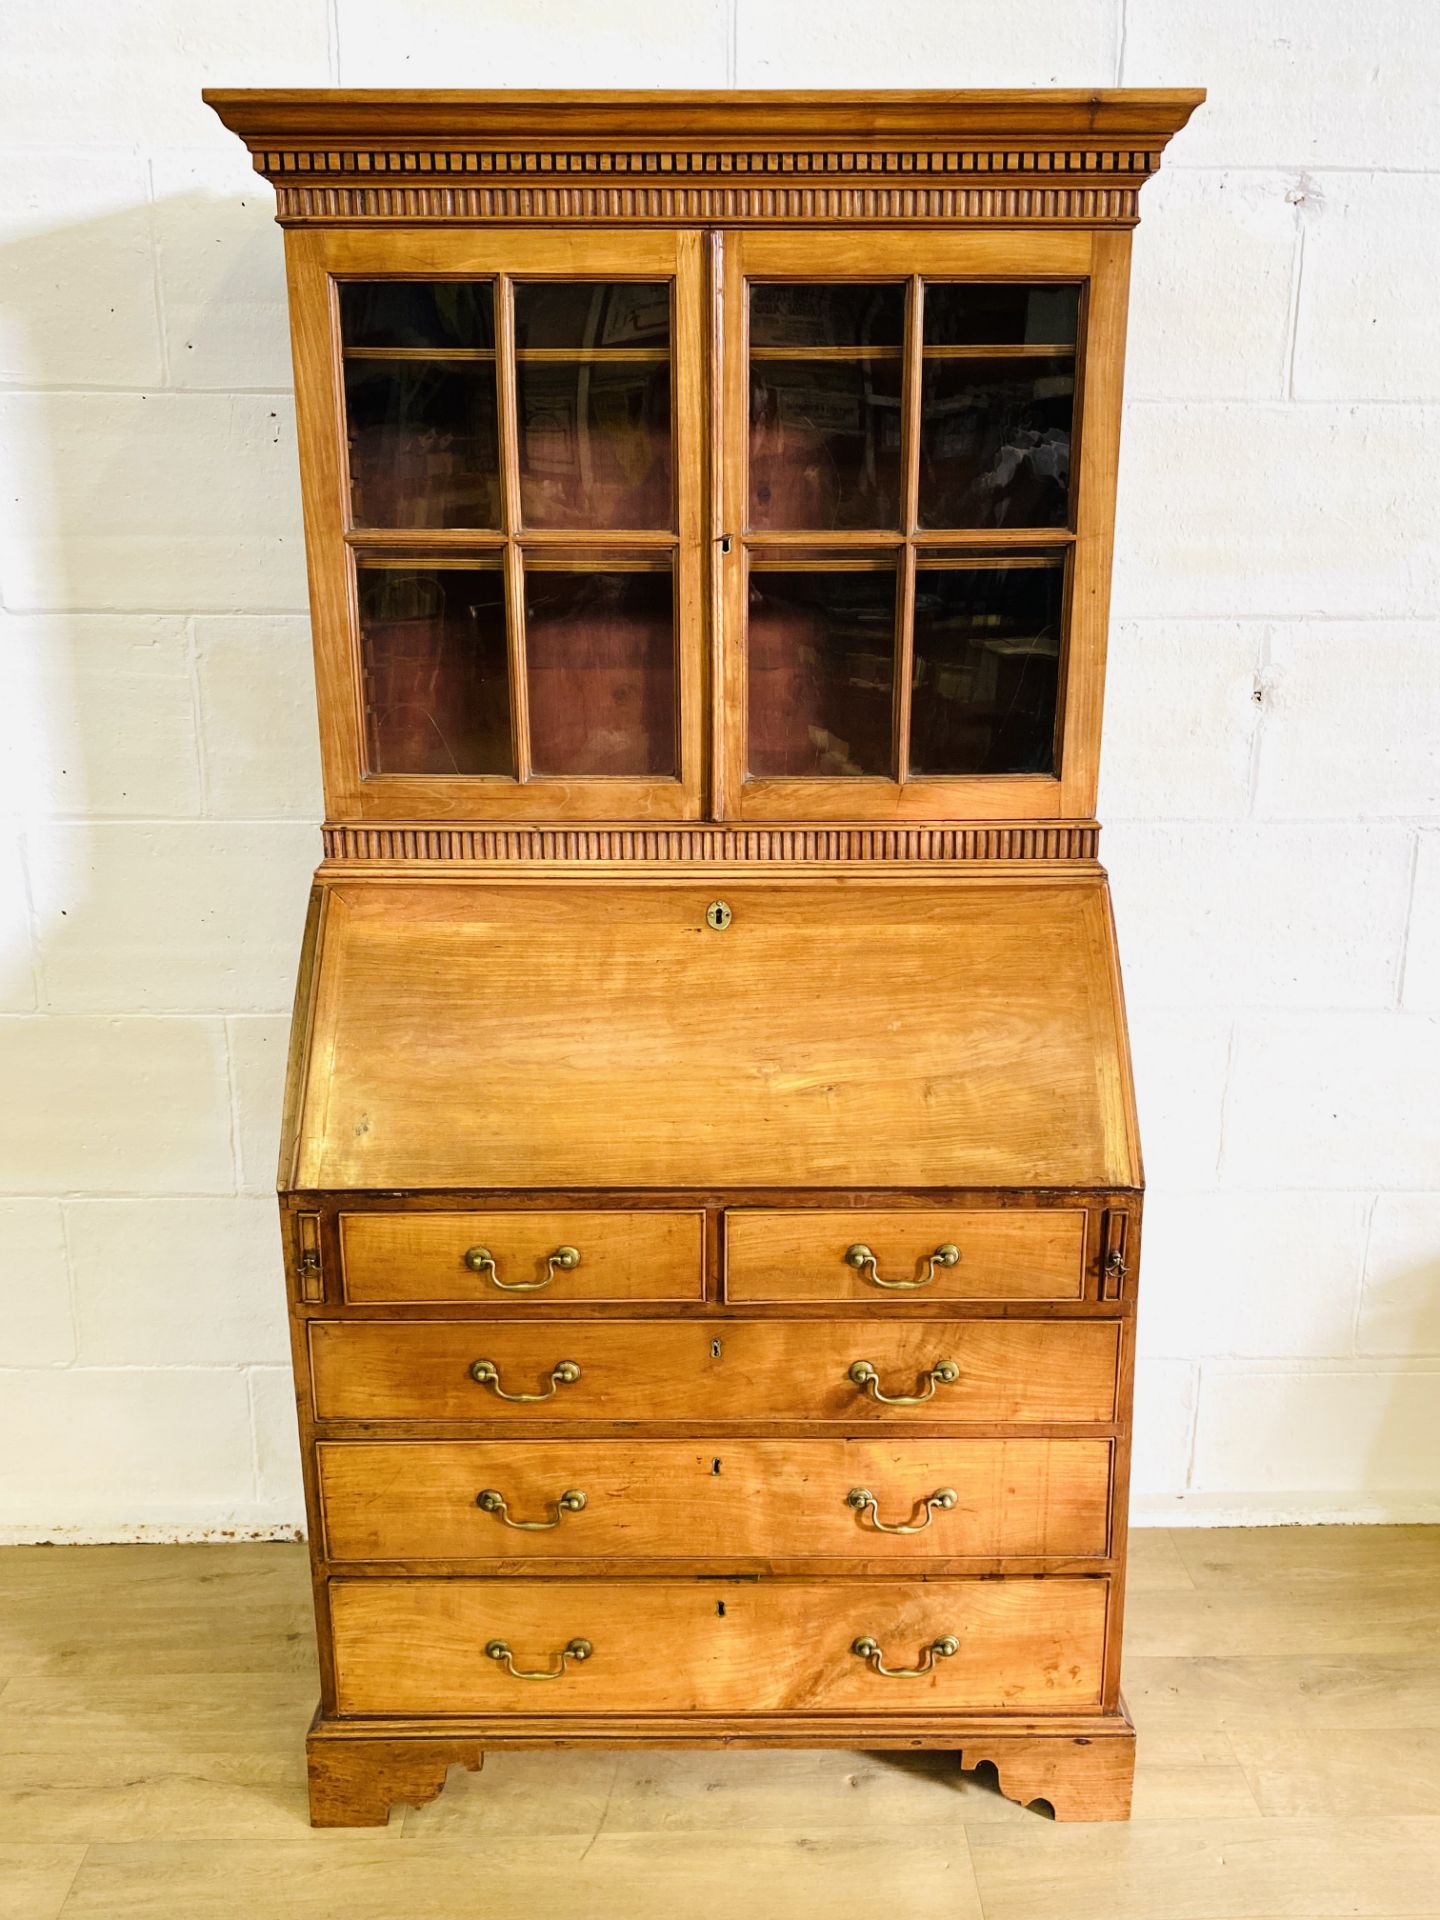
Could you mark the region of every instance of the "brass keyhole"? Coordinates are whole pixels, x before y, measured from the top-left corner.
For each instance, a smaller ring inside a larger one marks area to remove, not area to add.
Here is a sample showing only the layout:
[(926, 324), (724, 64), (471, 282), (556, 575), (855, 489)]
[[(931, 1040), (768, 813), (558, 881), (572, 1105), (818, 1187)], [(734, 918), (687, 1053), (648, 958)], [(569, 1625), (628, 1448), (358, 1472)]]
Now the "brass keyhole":
[(723, 930), (728, 927), (732, 919), (732, 910), (724, 900), (715, 900), (707, 908), (705, 917), (708, 926), (714, 930)]

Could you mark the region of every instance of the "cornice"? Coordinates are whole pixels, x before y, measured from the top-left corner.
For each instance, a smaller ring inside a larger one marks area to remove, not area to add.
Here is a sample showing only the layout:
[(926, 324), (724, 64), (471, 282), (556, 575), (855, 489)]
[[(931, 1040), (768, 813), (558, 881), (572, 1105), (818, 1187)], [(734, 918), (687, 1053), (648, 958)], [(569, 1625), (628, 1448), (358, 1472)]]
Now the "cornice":
[(597, 220), (656, 223), (953, 222), (1133, 225), (1139, 188), (1158, 166), (1165, 144), (1204, 95), (1192, 90), (992, 93), (496, 93), (209, 90), (204, 98), (250, 148), (257, 170), (275, 186), (281, 224)]

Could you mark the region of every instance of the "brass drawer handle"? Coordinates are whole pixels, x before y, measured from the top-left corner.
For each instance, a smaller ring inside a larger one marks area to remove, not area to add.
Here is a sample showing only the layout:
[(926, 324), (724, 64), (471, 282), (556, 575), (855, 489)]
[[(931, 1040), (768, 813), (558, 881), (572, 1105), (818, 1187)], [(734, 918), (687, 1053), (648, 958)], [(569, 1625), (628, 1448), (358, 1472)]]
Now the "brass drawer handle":
[(866, 1660), (874, 1672), (884, 1677), (921, 1677), (933, 1670), (937, 1660), (953, 1657), (959, 1650), (960, 1642), (956, 1636), (945, 1636), (937, 1639), (924, 1649), (921, 1665), (911, 1669), (887, 1668), (883, 1663), (882, 1649), (873, 1637), (863, 1636), (853, 1641), (851, 1651)]
[(879, 1519), (877, 1498), (871, 1490), (857, 1487), (851, 1489), (847, 1496), (847, 1504), (862, 1516), (869, 1509), (872, 1514), (871, 1524), (874, 1530), (889, 1534), (915, 1534), (929, 1527), (936, 1511), (949, 1511), (958, 1504), (958, 1496), (952, 1488), (940, 1488), (916, 1504), (924, 1509), (924, 1519), (907, 1523), (888, 1524)]
[(549, 1530), (558, 1526), (565, 1513), (582, 1511), (587, 1503), (587, 1495), (580, 1489), (565, 1490), (557, 1499), (555, 1515), (552, 1519), (537, 1521), (519, 1521), (510, 1516), (504, 1495), (496, 1489), (485, 1489), (476, 1495), (476, 1504), (482, 1511), (497, 1515), (504, 1525), (519, 1530)]
[(498, 1366), (490, 1359), (477, 1359), (470, 1367), (470, 1375), (478, 1384), (491, 1387), (498, 1398), (513, 1402), (539, 1402), (551, 1398), (560, 1386), (573, 1383), (581, 1377), (581, 1370), (578, 1364), (567, 1360), (558, 1362), (550, 1372), (550, 1386), (542, 1393), (508, 1393), (501, 1386)]
[(573, 1271), (581, 1262), (581, 1252), (572, 1246), (564, 1245), (556, 1249), (546, 1257), (546, 1273), (534, 1281), (504, 1281), (499, 1277), (495, 1259), (491, 1251), (482, 1246), (471, 1247), (464, 1255), (464, 1263), (473, 1273), (486, 1274), (496, 1287), (508, 1291), (535, 1291), (549, 1285), (557, 1271)]
[(958, 1364), (950, 1360), (940, 1360), (920, 1377), (928, 1383), (924, 1391), (911, 1395), (889, 1395), (880, 1390), (878, 1373), (872, 1364), (865, 1360), (856, 1360), (849, 1369), (848, 1377), (855, 1385), (868, 1392), (871, 1398), (878, 1402), (889, 1405), (917, 1405), (933, 1398), (937, 1385), (953, 1384), (961, 1377)]
[(556, 1679), (565, 1676), (568, 1661), (583, 1662), (592, 1656), (593, 1644), (582, 1638), (574, 1638), (557, 1654), (558, 1666), (539, 1670), (521, 1670), (514, 1665), (512, 1649), (505, 1641), (498, 1639), (488, 1642), (484, 1650), (486, 1656), (502, 1664), (511, 1676), (519, 1679), (540, 1681)]
[(845, 1263), (862, 1272), (872, 1282), (879, 1287), (893, 1290), (918, 1288), (930, 1284), (938, 1268), (953, 1268), (960, 1260), (960, 1252), (953, 1243), (943, 1243), (926, 1258), (924, 1273), (912, 1279), (883, 1279), (878, 1272), (877, 1259), (870, 1247), (862, 1243), (857, 1243), (848, 1248), (844, 1256)]

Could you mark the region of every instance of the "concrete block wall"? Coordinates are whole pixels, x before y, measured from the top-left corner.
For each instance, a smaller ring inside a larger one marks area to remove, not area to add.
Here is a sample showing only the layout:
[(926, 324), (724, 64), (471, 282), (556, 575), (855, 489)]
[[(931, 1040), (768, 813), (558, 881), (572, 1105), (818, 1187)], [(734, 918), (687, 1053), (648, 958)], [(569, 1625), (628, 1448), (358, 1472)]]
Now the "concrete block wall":
[(1440, 23), (1423, 0), (1045, 0), (789, 0), (252, 0), (8, 0), (0, 80), (0, 1288), (0, 1527), (9, 1538), (183, 1537), (295, 1529), (301, 1517), (271, 1185), (289, 997), (320, 813), (280, 245), (267, 189), (198, 100), (202, 85), (818, 86), (1206, 84), (1212, 95), (1147, 193), (1138, 233), (1102, 818), (1122, 929), (1150, 1177), (1135, 1508), (1140, 1519), (1430, 1518), (1440, 1514), (1440, 526), (1440, 324), (1430, 240), (1440, 206)]

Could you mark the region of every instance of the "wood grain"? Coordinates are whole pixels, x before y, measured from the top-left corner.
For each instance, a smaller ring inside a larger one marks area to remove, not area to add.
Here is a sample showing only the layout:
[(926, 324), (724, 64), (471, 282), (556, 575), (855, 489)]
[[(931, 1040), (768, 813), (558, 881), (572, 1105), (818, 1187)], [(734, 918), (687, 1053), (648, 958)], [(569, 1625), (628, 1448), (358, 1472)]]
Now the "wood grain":
[[(725, 1220), (725, 1296), (728, 1301), (816, 1301), (970, 1299), (1058, 1300), (1080, 1298), (1084, 1290), (1085, 1212), (1041, 1209), (1033, 1211), (856, 1208), (852, 1210), (729, 1210)], [(958, 1247), (959, 1264), (937, 1267), (924, 1286), (887, 1293), (867, 1269), (858, 1269), (845, 1259), (849, 1248), (867, 1244), (876, 1256), (875, 1272), (881, 1281), (914, 1281), (924, 1275), (929, 1256), (946, 1243)]]
[[(940, 1423), (1104, 1423), (1115, 1417), (1119, 1334), (1115, 1322), (1007, 1321), (806, 1322), (698, 1320), (684, 1322), (428, 1321), (405, 1324), (352, 1318), (308, 1321), (310, 1366), (317, 1420), (368, 1420), (526, 1422), (809, 1421), (867, 1426), (922, 1420)], [(946, 1358), (959, 1364), (960, 1378), (917, 1406), (879, 1404), (849, 1379), (849, 1367), (859, 1359), (871, 1361), (887, 1394), (923, 1391), (925, 1373)], [(471, 1378), (470, 1367), (480, 1357), (494, 1362), (506, 1392), (541, 1393), (562, 1360), (578, 1364), (581, 1376), (538, 1403), (507, 1402)]]
[(704, 923), (712, 892), (704, 882), (559, 880), (332, 889), (318, 961), (312, 1056), (299, 1132), (297, 1188), (816, 1186), (1132, 1186), (1136, 1158), (1103, 879), (1045, 885), (981, 880), (962, 886), (881, 880), (724, 883), (734, 920), (722, 934)]
[[(703, 1214), (685, 1211), (566, 1210), (432, 1213), (347, 1213), (339, 1217), (346, 1300), (357, 1304), (412, 1301), (471, 1302), (495, 1307), (572, 1301), (697, 1300), (704, 1298)], [(478, 1246), (494, 1256), (494, 1270), (474, 1271), (466, 1263), (465, 1254)], [(549, 1267), (548, 1257), (566, 1245), (581, 1254), (578, 1267)], [(539, 1291), (507, 1293), (504, 1288), (517, 1282)]]
[[(378, 1579), (331, 1581), (330, 1594), (341, 1713), (421, 1714), (715, 1711), (997, 1709), (1046, 1708), (1058, 1711), (1097, 1704), (1105, 1612), (1103, 1580), (787, 1582), (418, 1581)], [(592, 1641), (595, 1652), (552, 1683), (518, 1681), (481, 1650), (497, 1638), (513, 1647), (516, 1667), (539, 1671), (576, 1636)], [(918, 1678), (883, 1678), (850, 1650), (854, 1639), (868, 1634), (882, 1643), (888, 1665), (915, 1667), (934, 1638), (954, 1634), (960, 1650)]]
[[(443, 1559), (507, 1560), (652, 1555), (714, 1561), (815, 1556), (908, 1564), (945, 1556), (1104, 1556), (1108, 1546), (1110, 1443), (1104, 1440), (853, 1440), (773, 1441), (738, 1439), (710, 1444), (674, 1441), (322, 1442), (318, 1449), (325, 1551), (331, 1562)], [(583, 1510), (560, 1514), (551, 1531), (521, 1533), (476, 1505), (480, 1490), (501, 1491), (512, 1519), (556, 1520), (560, 1493), (575, 1487), (585, 1494)], [(922, 1533), (892, 1534), (875, 1529), (875, 1515), (892, 1526), (924, 1519), (924, 1498), (941, 1487), (955, 1490), (958, 1504), (935, 1513)], [(875, 1492), (878, 1508), (857, 1510), (847, 1499), (856, 1486)]]

